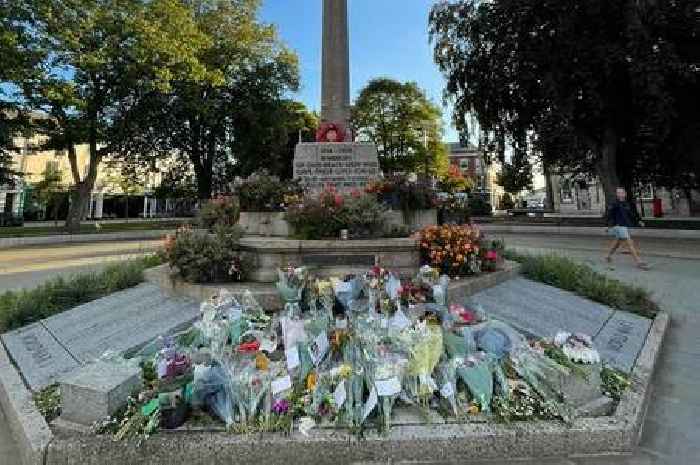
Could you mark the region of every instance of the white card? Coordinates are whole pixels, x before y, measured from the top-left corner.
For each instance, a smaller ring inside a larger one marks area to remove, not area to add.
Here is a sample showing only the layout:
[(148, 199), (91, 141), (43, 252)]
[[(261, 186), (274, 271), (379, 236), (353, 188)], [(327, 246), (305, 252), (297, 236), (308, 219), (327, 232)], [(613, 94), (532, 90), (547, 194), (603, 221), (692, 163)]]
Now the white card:
[(345, 318), (341, 319), (336, 319), (335, 322), (335, 328), (337, 329), (344, 330), (348, 328), (348, 320)]
[(310, 350), (311, 358), (315, 365), (318, 365), (322, 360), (328, 351), (330, 347), (328, 340), (327, 333), (324, 331), (317, 336), (311, 346), (309, 350)]
[(363, 407), (363, 416), (362, 421), (364, 422), (369, 415), (374, 409), (377, 405), (378, 401), (378, 397), (376, 389), (372, 387), (367, 401)]
[(343, 406), (347, 398), (347, 394), (345, 384), (345, 380), (341, 380), (341, 381), (336, 388), (333, 395), (334, 395), (335, 405), (338, 410)]
[(292, 388), (292, 381), (290, 376), (286, 376), (284, 377), (278, 378), (272, 381), (271, 386), (273, 396), (274, 395), (288, 390)]
[(387, 380), (376, 380), (375, 384), (378, 396), (391, 396), (399, 394), (401, 391), (401, 382), (396, 376)]
[(405, 314), (401, 309), (400, 309), (395, 312), (394, 316), (390, 319), (389, 324), (391, 328), (398, 331), (402, 331), (411, 325), (411, 321)]
[(266, 352), (270, 353), (274, 352), (277, 348), (278, 343), (277, 342), (270, 339), (262, 339), (260, 350)]
[(435, 382), (431, 376), (425, 374), (421, 374), (420, 376), (419, 374), (419, 380), (421, 384), (427, 386), (433, 391), (437, 390), (437, 386)]
[(455, 393), (453, 384), (450, 381), (442, 386), (440, 393), (444, 398), (448, 398), (454, 395)]
[(351, 293), (352, 291), (352, 283), (348, 282), (341, 282), (343, 281), (339, 282), (335, 285), (335, 292), (336, 294), (343, 293)]
[(387, 318), (383, 317), (381, 317), (380, 320), (380, 327), (383, 329), (387, 329), (389, 326), (389, 321)]
[(295, 345), (294, 347), (285, 350), (288, 371), (289, 370), (292, 370), (300, 365), (300, 361), (298, 349)]
[(157, 365), (157, 374), (160, 379), (165, 378), (167, 374), (167, 361), (164, 359), (160, 359)]

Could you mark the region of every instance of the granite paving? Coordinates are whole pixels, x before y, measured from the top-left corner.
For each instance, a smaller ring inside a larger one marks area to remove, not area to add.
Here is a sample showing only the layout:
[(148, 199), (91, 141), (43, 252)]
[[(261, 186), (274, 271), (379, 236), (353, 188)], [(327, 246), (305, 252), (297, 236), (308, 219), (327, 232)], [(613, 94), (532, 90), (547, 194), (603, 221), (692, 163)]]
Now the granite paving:
[(593, 338), (604, 362), (621, 370), (630, 372), (643, 345), (651, 324), (651, 320), (607, 307), (563, 290), (522, 278), (516, 278), (480, 292), (470, 298), (470, 303), (475, 306), (480, 306), (489, 315), (504, 321), (535, 337), (552, 337), (559, 331), (588, 334)]
[(5, 334), (2, 339), (10, 355), (32, 390), (38, 390), (55, 382), (63, 375), (85, 364), (97, 359), (107, 351), (122, 353), (141, 347), (161, 335), (171, 333), (187, 326), (199, 315), (199, 304), (186, 299), (169, 297), (157, 285), (144, 284), (111, 295), (41, 321), (25, 328)]

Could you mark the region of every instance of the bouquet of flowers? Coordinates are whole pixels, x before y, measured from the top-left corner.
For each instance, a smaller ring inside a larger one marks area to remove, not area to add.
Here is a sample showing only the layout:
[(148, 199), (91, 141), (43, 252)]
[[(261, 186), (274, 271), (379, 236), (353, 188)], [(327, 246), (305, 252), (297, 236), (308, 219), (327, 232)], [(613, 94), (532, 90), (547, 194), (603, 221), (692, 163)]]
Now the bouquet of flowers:
[(285, 303), (285, 310), (289, 317), (297, 316), (301, 316), (301, 310), (300, 303), (302, 299), (302, 295), (308, 278), (306, 268), (295, 268), (290, 266), (284, 270), (278, 270), (278, 281), (276, 284), (280, 296)]

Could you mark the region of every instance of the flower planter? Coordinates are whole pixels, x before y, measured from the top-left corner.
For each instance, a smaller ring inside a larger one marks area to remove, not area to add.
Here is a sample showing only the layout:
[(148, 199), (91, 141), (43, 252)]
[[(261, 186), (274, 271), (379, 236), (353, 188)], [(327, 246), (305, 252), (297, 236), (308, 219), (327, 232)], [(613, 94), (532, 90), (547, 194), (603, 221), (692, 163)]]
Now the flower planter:
[(412, 232), (417, 231), (429, 226), (438, 224), (438, 217), (436, 209), (431, 209), (427, 210), (417, 210), (402, 212), (404, 223)]
[(241, 212), (238, 224), (243, 231), (245, 235), (272, 237), (289, 237), (293, 230), (285, 218), (285, 212)]

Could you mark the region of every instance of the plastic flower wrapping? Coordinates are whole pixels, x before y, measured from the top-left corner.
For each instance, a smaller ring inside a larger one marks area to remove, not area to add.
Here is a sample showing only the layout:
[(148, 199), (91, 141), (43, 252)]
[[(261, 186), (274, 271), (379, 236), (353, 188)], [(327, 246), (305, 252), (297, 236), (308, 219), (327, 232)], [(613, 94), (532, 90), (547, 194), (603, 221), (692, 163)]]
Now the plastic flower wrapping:
[[(235, 432), (297, 432), (312, 436), (316, 428), (343, 427), (356, 431), (369, 427), (389, 432), (396, 409), (433, 409), (455, 421), (467, 421), (474, 415), (498, 418), (571, 420), (574, 409), (559, 390), (563, 379), (573, 375), (570, 369), (558, 363), (512, 326), (489, 317), (482, 309), (467, 302), (451, 302), (448, 297), (449, 278), (426, 266), (414, 277), (401, 277), (377, 266), (364, 274), (327, 279), (313, 279), (303, 267), (280, 270), (277, 286), (284, 308), (276, 312), (264, 310), (249, 291), (236, 296), (224, 291), (201, 305), (201, 318), (184, 332), (158, 339), (127, 361), (110, 352), (103, 357), (114, 363), (138, 364), (143, 368), (144, 390), (133, 400), (125, 418), (101, 422), (98, 431), (114, 433), (118, 437), (132, 437), (135, 431), (148, 436), (158, 429), (187, 428), (190, 421), (224, 427)], [(550, 343), (562, 348), (594, 350), (589, 337), (561, 333)], [(593, 357), (578, 356), (572, 362), (597, 363)]]

